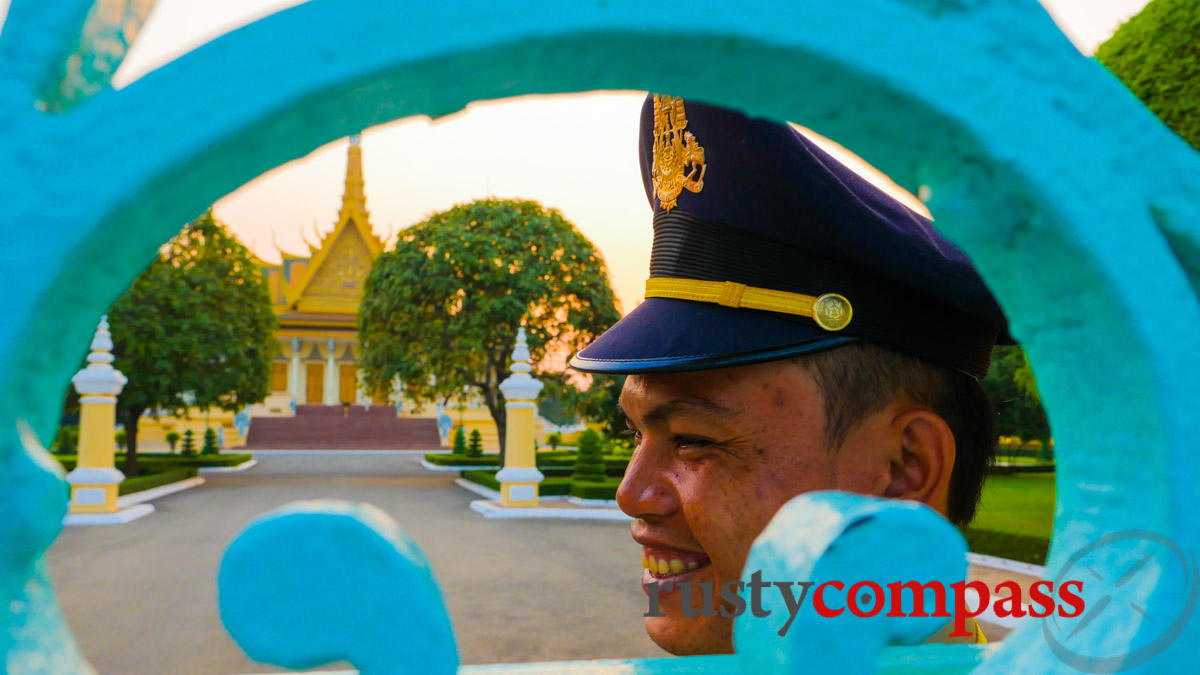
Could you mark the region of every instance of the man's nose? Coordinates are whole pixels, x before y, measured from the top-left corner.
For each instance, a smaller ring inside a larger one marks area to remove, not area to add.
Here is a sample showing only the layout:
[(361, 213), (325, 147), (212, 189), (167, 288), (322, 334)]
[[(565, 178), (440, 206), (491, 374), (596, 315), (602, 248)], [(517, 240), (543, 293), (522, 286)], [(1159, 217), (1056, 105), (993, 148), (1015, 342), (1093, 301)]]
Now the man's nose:
[(664, 464), (653, 449), (648, 447), (639, 447), (631, 458), (623, 479), (616, 493), (616, 499), (619, 507), (626, 514), (635, 518), (648, 518), (669, 516), (679, 508), (679, 499), (674, 485), (670, 480)]

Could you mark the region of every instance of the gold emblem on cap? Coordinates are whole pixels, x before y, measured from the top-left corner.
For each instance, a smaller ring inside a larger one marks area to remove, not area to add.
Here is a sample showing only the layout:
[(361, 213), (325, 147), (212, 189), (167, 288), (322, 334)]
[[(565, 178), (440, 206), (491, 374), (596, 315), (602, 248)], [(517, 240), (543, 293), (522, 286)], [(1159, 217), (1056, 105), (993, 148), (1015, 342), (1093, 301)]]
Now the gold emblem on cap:
[(656, 195), (663, 209), (668, 212), (676, 206), (677, 199), (684, 188), (694, 193), (700, 192), (703, 187), (703, 179), (706, 168), (704, 148), (700, 146), (693, 134), (685, 130), (688, 123), (682, 98), (654, 94), (654, 128), (652, 162), (652, 177)]
[(834, 293), (828, 293), (820, 296), (814, 301), (812, 312), (813, 319), (822, 328), (829, 331), (838, 331), (843, 329), (850, 323), (853, 312), (851, 304), (844, 296)]

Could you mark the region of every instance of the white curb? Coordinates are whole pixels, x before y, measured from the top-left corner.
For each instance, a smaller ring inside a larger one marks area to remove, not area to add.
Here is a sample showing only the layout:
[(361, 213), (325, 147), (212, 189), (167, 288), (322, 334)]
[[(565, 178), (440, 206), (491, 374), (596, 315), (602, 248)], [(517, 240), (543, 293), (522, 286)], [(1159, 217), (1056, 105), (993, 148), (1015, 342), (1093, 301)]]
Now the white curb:
[(258, 464), (258, 459), (253, 458), (240, 464), (233, 466), (200, 467), (199, 472), (203, 474), (206, 473), (215, 473), (238, 472), (252, 468)]
[(63, 521), (63, 526), (92, 525), (119, 525), (126, 524), (154, 512), (156, 508), (150, 504), (137, 504), (112, 513), (67, 514)]
[(581, 498), (573, 496), (568, 496), (567, 501), (576, 505), (594, 507), (599, 507), (618, 508), (618, 504), (616, 500), (593, 499), (587, 498)]
[(617, 509), (583, 508), (550, 508), (528, 507), (504, 507), (492, 500), (475, 500), (470, 503), (470, 508), (488, 518), (558, 519), (600, 520), (629, 522), (633, 519)]
[(455, 479), (455, 484), (467, 490), (490, 500), (501, 500), (501, 494), (497, 491), (484, 486), (462, 478)]
[(117, 504), (121, 508), (135, 505), (205, 484), (205, 479), (197, 476), (146, 490), (119, 497)]

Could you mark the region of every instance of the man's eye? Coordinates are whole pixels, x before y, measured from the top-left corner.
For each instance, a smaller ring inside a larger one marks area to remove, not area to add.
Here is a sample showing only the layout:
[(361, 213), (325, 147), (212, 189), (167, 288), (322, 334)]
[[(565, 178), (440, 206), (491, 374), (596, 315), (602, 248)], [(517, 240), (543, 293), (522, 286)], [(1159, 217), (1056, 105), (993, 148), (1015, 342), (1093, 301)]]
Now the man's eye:
[(641, 432), (633, 428), (628, 428), (622, 431), (620, 435), (624, 437), (631, 438), (636, 442), (640, 444), (642, 436)]
[(681, 449), (700, 449), (710, 446), (714, 443), (708, 439), (690, 436), (676, 435), (675, 440), (676, 446)]

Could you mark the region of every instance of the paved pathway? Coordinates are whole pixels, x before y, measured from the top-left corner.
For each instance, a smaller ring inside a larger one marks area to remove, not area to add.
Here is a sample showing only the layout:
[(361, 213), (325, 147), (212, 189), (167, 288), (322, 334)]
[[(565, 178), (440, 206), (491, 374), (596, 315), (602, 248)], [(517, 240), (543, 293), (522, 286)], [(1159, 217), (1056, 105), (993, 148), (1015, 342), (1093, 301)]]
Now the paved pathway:
[(572, 659), (653, 657), (666, 655), (645, 636), (641, 618), (646, 600), (640, 588), (640, 550), (630, 537), (628, 524), (611, 522), (486, 520), (466, 507), (475, 496), (452, 484), (456, 474), (431, 472), (419, 467), (419, 455), (259, 454), (260, 465), (243, 473), (209, 475), (207, 485), (154, 501), (159, 512), (123, 527), (67, 527), (49, 553), (49, 567), (65, 614), (81, 646), (101, 675), (226, 675), (272, 671), (247, 659), (225, 634), (216, 611), (215, 578), (221, 554), (234, 535), (254, 516), (296, 499), (327, 498), (361, 501), (376, 505), (396, 519), (424, 549), (441, 584), (457, 634), (462, 661), (467, 664)]

